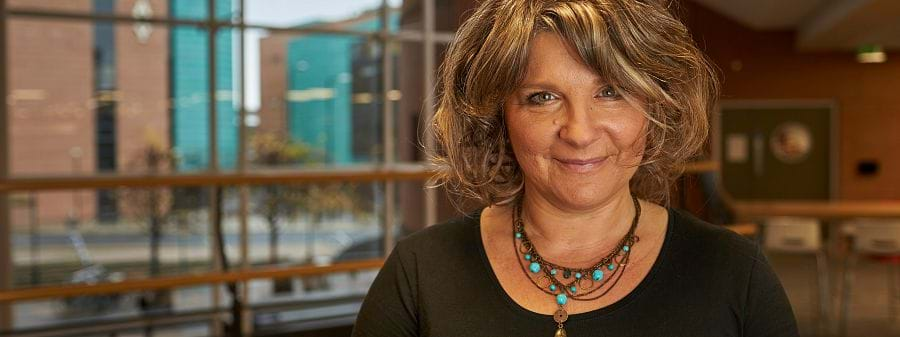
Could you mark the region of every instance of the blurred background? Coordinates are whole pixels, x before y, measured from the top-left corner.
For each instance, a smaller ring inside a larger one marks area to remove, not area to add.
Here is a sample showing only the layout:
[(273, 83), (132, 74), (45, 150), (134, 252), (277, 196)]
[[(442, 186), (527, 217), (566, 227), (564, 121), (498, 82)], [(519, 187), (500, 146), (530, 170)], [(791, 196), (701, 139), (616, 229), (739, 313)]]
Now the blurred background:
[[(423, 189), (429, 175), (421, 148), (434, 145), (421, 129), (433, 112), (435, 75), (446, 47), (476, 2), (471, 0), (0, 0), (0, 277), (0, 336), (348, 336), (361, 302), (382, 261), (398, 239), (424, 227), (473, 210), (464, 203), (454, 206), (441, 189)], [(672, 205), (761, 242), (787, 290), (804, 336), (900, 336), (897, 264), (900, 260), (900, 142), (900, 2), (893, 0), (682, 0), (672, 6), (719, 69), (723, 82), (722, 101), (713, 119), (713, 135), (704, 154), (690, 165), (672, 192)]]

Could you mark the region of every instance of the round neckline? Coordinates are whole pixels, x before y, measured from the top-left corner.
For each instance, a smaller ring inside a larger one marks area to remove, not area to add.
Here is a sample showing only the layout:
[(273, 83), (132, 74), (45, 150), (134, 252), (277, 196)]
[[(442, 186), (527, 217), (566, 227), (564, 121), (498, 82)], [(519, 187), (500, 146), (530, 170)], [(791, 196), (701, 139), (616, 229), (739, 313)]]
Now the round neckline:
[[(666, 227), (666, 231), (660, 251), (650, 270), (634, 289), (625, 296), (617, 301), (604, 307), (581, 313), (568, 315), (568, 321), (578, 321), (599, 318), (610, 314), (634, 301), (654, 280), (664, 264), (664, 260), (668, 258), (668, 252), (673, 233), (675, 213), (672, 208), (667, 208), (668, 217)], [(553, 315), (547, 315), (532, 311), (519, 305), (503, 288), (491, 264), (487, 255), (481, 231), (481, 210), (473, 214), (475, 225), (475, 236), (478, 242), (477, 249), (487, 273), (486, 277), (494, 290), (501, 297), (503, 302), (515, 312), (536, 319), (551, 319)]]

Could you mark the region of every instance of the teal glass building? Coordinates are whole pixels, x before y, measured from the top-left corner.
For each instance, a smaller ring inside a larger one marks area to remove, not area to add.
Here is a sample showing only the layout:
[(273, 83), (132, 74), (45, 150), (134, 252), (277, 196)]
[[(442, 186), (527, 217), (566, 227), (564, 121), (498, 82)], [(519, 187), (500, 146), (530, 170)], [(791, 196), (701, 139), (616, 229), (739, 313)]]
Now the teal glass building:
[[(285, 76), (287, 80), (285, 131), (294, 142), (305, 144), (323, 155), (322, 162), (330, 164), (350, 164), (377, 160), (381, 155), (381, 86), (380, 61), (382, 44), (354, 36), (334, 34), (318, 34), (295, 37), (287, 43)], [(209, 150), (208, 81), (207, 32), (198, 28), (178, 26), (171, 30), (171, 90), (172, 96), (171, 139), (174, 150), (179, 157), (177, 167), (179, 171), (206, 170), (209, 166)], [(237, 30), (223, 29), (216, 37), (216, 81), (217, 135), (219, 168), (226, 170), (236, 168), (239, 120), (234, 88), (236, 68), (233, 51)], [(207, 17), (206, 1), (169, 0), (172, 18), (201, 20)], [(347, 28), (358, 31), (376, 31), (380, 29), (380, 12), (370, 11), (348, 21)], [(233, 0), (216, 0), (216, 18), (228, 20), (235, 6)], [(391, 13), (390, 30), (399, 30), (399, 13)], [(353, 97), (360, 93), (371, 99), (366, 104)], [(323, 23), (313, 22), (303, 25), (314, 26)]]
[[(171, 30), (171, 93), (172, 97), (171, 136), (172, 145), (179, 158), (177, 167), (179, 171), (206, 170), (209, 166), (209, 139), (210, 125), (208, 109), (209, 99), (209, 79), (208, 36), (205, 30), (192, 27), (176, 26)], [(217, 33), (215, 42), (216, 74), (216, 94), (213, 98), (217, 109), (217, 119), (216, 123), (218, 164), (220, 169), (233, 169), (236, 165), (238, 142), (238, 109), (236, 105), (234, 83), (235, 68), (233, 51), (237, 30), (223, 29)], [(170, 0), (170, 14), (173, 18), (202, 20), (207, 18), (207, 1), (196, 1)], [(227, 19), (231, 17), (234, 7), (233, 0), (215, 0), (216, 19)]]
[[(381, 60), (381, 44), (354, 36), (327, 34), (320, 34), (292, 39), (287, 46), (287, 90), (287, 132), (293, 141), (306, 144), (326, 155), (324, 161), (330, 164), (350, 164), (378, 160), (380, 155), (381, 133), (381, 75), (378, 71)], [(380, 13), (375, 10), (362, 14), (345, 27), (355, 31), (376, 31), (380, 29)], [(391, 13), (389, 30), (399, 29), (399, 15)], [(311, 23), (306, 26), (319, 24)]]

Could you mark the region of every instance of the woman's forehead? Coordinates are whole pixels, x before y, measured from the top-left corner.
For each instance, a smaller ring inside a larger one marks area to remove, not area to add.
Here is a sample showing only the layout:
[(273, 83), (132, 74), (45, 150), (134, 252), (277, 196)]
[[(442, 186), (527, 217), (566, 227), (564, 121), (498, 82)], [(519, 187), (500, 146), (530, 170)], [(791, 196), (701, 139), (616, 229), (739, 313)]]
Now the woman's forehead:
[(599, 84), (604, 82), (603, 77), (594, 69), (590, 68), (578, 53), (574, 46), (559, 35), (552, 33), (540, 33), (535, 36), (530, 43), (528, 53), (528, 60), (525, 71), (525, 75), (522, 85), (525, 86), (543, 82), (553, 82), (579, 80), (585, 81), (591, 84)]

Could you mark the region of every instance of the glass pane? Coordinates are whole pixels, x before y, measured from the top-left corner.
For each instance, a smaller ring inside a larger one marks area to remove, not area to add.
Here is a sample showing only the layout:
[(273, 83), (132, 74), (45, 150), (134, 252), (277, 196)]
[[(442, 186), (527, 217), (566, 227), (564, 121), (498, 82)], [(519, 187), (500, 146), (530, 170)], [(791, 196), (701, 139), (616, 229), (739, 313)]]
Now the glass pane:
[(14, 288), (80, 283), (113, 282), (119, 280), (207, 272), (211, 270), (211, 259), (209, 235), (208, 191), (203, 188), (174, 188), (124, 189), (109, 190), (79, 190), (21, 193), (14, 194), (10, 203)]
[[(202, 20), (208, 18), (208, 7), (209, 5), (207, 0), (170, 0), (167, 2), (161, 2), (159, 7), (168, 7), (172, 17), (180, 19), (191, 19)], [(237, 1), (231, 0), (214, 0), (216, 19), (221, 20), (230, 20), (238, 14)], [(120, 1), (127, 1), (125, 0), (117, 0)]]
[[(170, 30), (156, 26), (56, 20), (10, 19), (9, 26), (8, 70), (9, 74), (10, 171), (13, 176), (36, 175), (77, 175), (99, 173), (160, 173), (203, 170), (209, 165), (208, 84), (207, 31), (191, 27), (176, 27)], [(237, 69), (234, 50), (235, 33), (229, 29), (220, 31), (216, 43), (217, 79), (218, 147), (221, 169), (235, 168), (237, 155), (238, 112), (235, 88)]]
[[(207, 319), (202, 319), (195, 323), (168, 325), (159, 324), (151, 329), (153, 336), (213, 336), (214, 332), (210, 328), (211, 325)], [(126, 330), (116, 330), (114, 336), (121, 337), (142, 337), (148, 335), (146, 329), (128, 329)], [(94, 335), (89, 337), (106, 337), (111, 335), (108, 333)]]
[[(116, 322), (131, 322), (147, 315), (162, 318), (201, 313), (206, 312), (214, 308), (212, 301), (212, 287), (208, 286), (178, 288), (167, 290), (83, 296), (19, 302), (12, 305), (14, 315), (13, 329), (20, 332), (33, 331), (39, 329), (55, 329), (59, 335), (96, 336), (145, 336), (148, 331), (155, 336), (208, 336), (208, 317), (197, 315), (177, 325), (154, 325), (149, 331), (144, 329), (124, 328)], [(226, 303), (227, 296), (222, 296), (219, 303)]]
[[(395, 157), (398, 162), (420, 162), (425, 160), (421, 145), (425, 143), (424, 133), (426, 129), (426, 116), (423, 115), (425, 103), (424, 70), (424, 44), (420, 42), (396, 42), (391, 44), (391, 54), (394, 59), (395, 72), (392, 90), (389, 95), (394, 98), (395, 134)], [(438, 82), (437, 72), (446, 50), (447, 44), (435, 44), (435, 55), (433, 73), (433, 81)]]
[[(463, 20), (464, 16), (471, 8), (466, 6), (472, 6), (470, 1), (446, 0), (433, 0), (435, 3), (435, 30), (441, 32), (455, 32)], [(400, 30), (422, 31), (424, 26), (423, 19), (424, 12), (422, 0), (396, 0), (391, 2), (392, 7), (399, 17), (396, 24)]]
[[(48, 192), (14, 193), (10, 198), (13, 275), (14, 289), (73, 284), (88, 284), (154, 277), (178, 276), (213, 272), (210, 238), (209, 188), (172, 188), (56, 191)], [(96, 295), (18, 302), (13, 305), (16, 329), (44, 328), (67, 324), (88, 327), (94, 322), (113, 320), (130, 320), (149, 314), (165, 316), (208, 311), (214, 307), (211, 287), (203, 285), (171, 290), (152, 290), (129, 293)], [(229, 303), (230, 295), (220, 288), (219, 307)]]
[(294, 185), (287, 184), (277, 185), (255, 186), (250, 189), (249, 209), (250, 245), (251, 265), (284, 265), (325, 264), (380, 257), (381, 253), (377, 245), (382, 235), (381, 228), (383, 201), (383, 185), (378, 183), (353, 184), (347, 183), (332, 183), (328, 184)]
[(403, 42), (401, 43), (393, 43), (391, 51), (394, 58), (395, 74), (393, 91), (398, 99), (394, 102), (395, 134), (395, 157), (398, 162), (416, 162), (425, 160), (421, 146), (424, 142), (425, 121), (422, 114), (425, 96), (423, 69), (424, 65), (423, 56), (423, 44), (419, 42)]
[(394, 233), (395, 241), (426, 227), (425, 218), (426, 206), (424, 182), (418, 181), (404, 181), (395, 183), (397, 191), (395, 198), (396, 219), (395, 220)]
[[(7, 7), (11, 10), (69, 12), (81, 14), (87, 13), (110, 14), (140, 18), (165, 18), (169, 17), (183, 19), (205, 20), (208, 15), (208, 0), (7, 0)], [(216, 12), (216, 18), (222, 20), (229, 20), (237, 14), (236, 0), (215, 0)]]
[(347, 165), (377, 162), (383, 157), (381, 113), (381, 44), (361, 38), (327, 34), (306, 35), (270, 34), (259, 30), (247, 31), (246, 86), (247, 94), (248, 125), (253, 126), (247, 146), (249, 167), (282, 167), (312, 165)]
[[(52, 10), (78, 12), (92, 12), (96, 11), (94, 3), (94, 0), (72, 0), (68, 1), (46, 0), (7, 0), (6, 5), (8, 9), (37, 10)], [(113, 2), (111, 1), (98, 1), (101, 6), (106, 5), (102, 2)]]
[[(208, 31), (190, 27), (175, 27), (173, 31), (171, 46), (172, 100), (171, 124), (172, 150), (178, 158), (177, 167), (178, 171), (195, 171), (207, 169), (210, 161), (209, 152), (209, 72), (210, 60), (208, 56), (209, 45)], [(238, 133), (238, 112), (235, 74), (238, 72), (234, 49), (235, 32), (231, 28), (219, 31), (215, 42), (216, 82), (216, 90), (217, 146), (220, 170), (229, 170), (236, 168)]]
[(481, 208), (478, 203), (450, 195), (443, 186), (432, 189), (436, 200), (436, 223), (426, 223), (426, 193), (432, 188), (427, 188), (424, 181), (405, 181), (397, 183), (397, 190), (396, 201), (397, 216), (394, 236), (398, 240), (406, 236), (431, 225), (443, 223), (455, 218), (468, 215)]
[[(277, 266), (323, 265), (383, 257), (384, 183), (324, 183), (320, 184), (255, 186), (250, 189), (249, 219), (251, 264), (255, 266)], [(293, 321), (325, 318), (333, 314), (322, 301), (332, 300), (345, 302), (347, 297), (356, 297), (360, 303), (378, 270), (362, 270), (352, 272), (332, 273), (327, 275), (268, 280), (255, 280), (249, 283), (249, 303), (253, 305), (273, 302), (294, 301), (315, 300), (318, 304), (300, 312), (276, 312), (258, 311), (254, 318), (257, 325), (266, 326)]]
[[(98, 152), (105, 152), (103, 127), (109, 126), (110, 121), (102, 116), (108, 106), (99, 104), (103, 97), (99, 97), (94, 78), (102, 72), (98, 66), (105, 61), (103, 50), (113, 43), (106, 38), (109, 29), (96, 29), (91, 25), (73, 22), (28, 20), (9, 20), (9, 34), (8, 65), (10, 90), (8, 94), (10, 133), (10, 170), (12, 175), (44, 173), (70, 174), (95, 170), (109, 160), (99, 160)], [(98, 46), (90, 46), (95, 35), (102, 36), (97, 42)], [(97, 60), (92, 56), (94, 47), (97, 49)], [(95, 144), (94, 136), (100, 136)], [(104, 76), (97, 76), (98, 81)]]
[[(253, 25), (259, 25), (273, 27), (306, 27), (369, 32), (381, 30), (381, 15), (380, 10), (383, 0), (307, 0), (303, 1), (289, 0), (246, 0), (245, 23)], [(397, 4), (398, 0), (392, 0), (388, 2)], [(392, 22), (392, 27), (396, 25), (396, 22)]]

